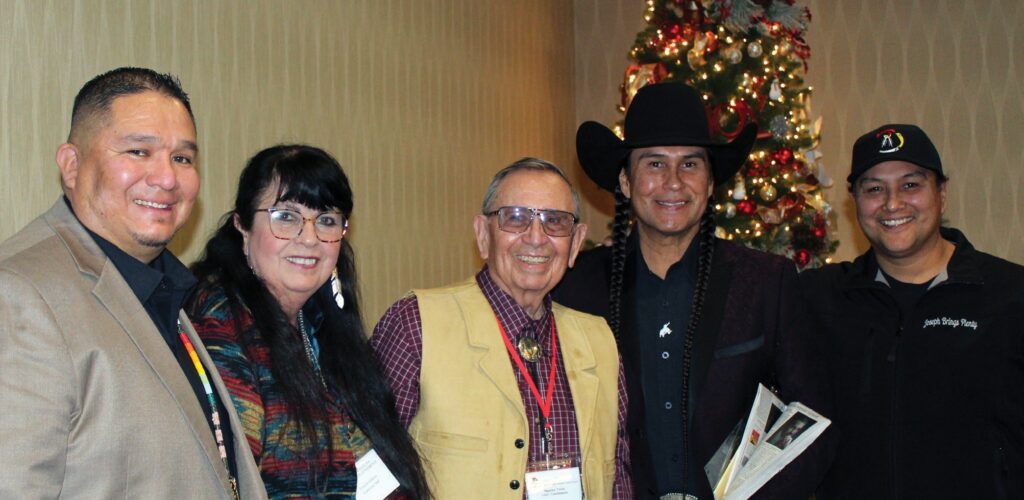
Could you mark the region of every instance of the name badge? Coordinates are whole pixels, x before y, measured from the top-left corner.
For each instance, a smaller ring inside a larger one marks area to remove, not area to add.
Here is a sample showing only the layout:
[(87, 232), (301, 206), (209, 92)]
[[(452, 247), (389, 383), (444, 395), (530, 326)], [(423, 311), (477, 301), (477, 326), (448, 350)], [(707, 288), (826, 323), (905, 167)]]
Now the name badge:
[(543, 500), (548, 499), (571, 500), (579, 500), (583, 498), (583, 494), (579, 467), (574, 466), (560, 469), (541, 470), (532, 472), (527, 472), (525, 478), (527, 496), (528, 500)]
[(372, 449), (356, 461), (357, 477), (357, 483), (356, 500), (381, 500), (386, 498), (399, 487), (399, 483), (379, 456), (376, 451)]

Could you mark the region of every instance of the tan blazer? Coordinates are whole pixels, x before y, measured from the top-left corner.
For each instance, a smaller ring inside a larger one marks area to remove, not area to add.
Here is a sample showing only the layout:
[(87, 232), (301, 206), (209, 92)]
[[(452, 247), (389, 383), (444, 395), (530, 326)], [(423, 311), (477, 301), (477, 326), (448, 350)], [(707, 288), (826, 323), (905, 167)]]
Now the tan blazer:
[[(52, 208), (0, 245), (0, 498), (168, 498), (229, 499), (228, 479), (204, 413), (180, 366), (143, 307), (119, 273), (60, 198)], [(228, 409), (228, 417), (233, 434), (241, 498), (266, 498), (265, 490), (228, 394), (216, 370), (210, 370), (211, 381)], [(205, 367), (214, 366), (183, 312), (179, 315)]]

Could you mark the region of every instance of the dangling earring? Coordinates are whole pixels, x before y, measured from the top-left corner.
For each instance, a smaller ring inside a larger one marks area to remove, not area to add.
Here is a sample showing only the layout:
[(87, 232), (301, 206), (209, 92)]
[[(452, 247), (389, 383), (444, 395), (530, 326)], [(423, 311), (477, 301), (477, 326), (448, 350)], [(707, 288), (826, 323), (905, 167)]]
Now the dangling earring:
[(339, 277), (337, 270), (335, 269), (332, 273), (330, 278), (333, 295), (336, 303), (339, 309), (344, 309), (344, 300), (341, 283)]

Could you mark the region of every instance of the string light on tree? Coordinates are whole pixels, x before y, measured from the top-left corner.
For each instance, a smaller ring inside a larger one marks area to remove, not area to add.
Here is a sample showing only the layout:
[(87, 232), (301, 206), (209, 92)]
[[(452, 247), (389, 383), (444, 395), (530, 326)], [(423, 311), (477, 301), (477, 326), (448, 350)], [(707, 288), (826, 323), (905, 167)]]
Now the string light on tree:
[(704, 99), (712, 136), (731, 141), (747, 123), (759, 124), (758, 140), (745, 166), (733, 181), (724, 183), (716, 193), (716, 235), (791, 258), (801, 267), (816, 266), (828, 262), (838, 243), (831, 237), (834, 216), (821, 191), (833, 182), (823, 174), (819, 149), (820, 119), (810, 122), (810, 88), (803, 83), (811, 50), (803, 38), (811, 17), (809, 10), (792, 0), (646, 0), (644, 18), (649, 25), (640, 33), (629, 53), (634, 62), (626, 71), (619, 108), (623, 113), (640, 87), (662, 81), (683, 81), (699, 89)]

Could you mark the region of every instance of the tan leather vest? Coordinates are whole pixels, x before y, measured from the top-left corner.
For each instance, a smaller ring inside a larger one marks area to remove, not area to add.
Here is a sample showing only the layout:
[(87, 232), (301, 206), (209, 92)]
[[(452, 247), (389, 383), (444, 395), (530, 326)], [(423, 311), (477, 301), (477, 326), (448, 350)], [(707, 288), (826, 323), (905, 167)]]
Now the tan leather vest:
[[(423, 459), (432, 492), (437, 499), (473, 499), (522, 498), (525, 490), (524, 478), (528, 460), (529, 438), (526, 415), (511, 363), (490, 306), (474, 279), (450, 287), (412, 291), (417, 296), (423, 328), (423, 357), (418, 411), (409, 428)], [(611, 332), (603, 319), (554, 304), (553, 308), (563, 364), (573, 397), (579, 435), (582, 480), (585, 496), (590, 499), (611, 499), (615, 469), (614, 464), (618, 415), (618, 356)], [(518, 438), (528, 443), (521, 449), (514, 445)]]

